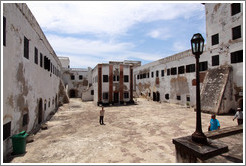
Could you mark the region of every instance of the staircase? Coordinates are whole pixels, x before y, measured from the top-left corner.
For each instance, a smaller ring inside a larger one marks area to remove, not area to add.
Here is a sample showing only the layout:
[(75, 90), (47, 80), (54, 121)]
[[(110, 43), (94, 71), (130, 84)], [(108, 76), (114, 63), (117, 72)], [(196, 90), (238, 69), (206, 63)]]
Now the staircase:
[(227, 96), (231, 94), (232, 93), (227, 93), (225, 92), (232, 90), (230, 89), (231, 83), (231, 75), (232, 67), (227, 65), (225, 65), (217, 68), (209, 69), (204, 79), (203, 86), (201, 92), (201, 111), (210, 113), (221, 114), (228, 113), (230, 109), (230, 105), (227, 105), (232, 101), (227, 101), (233, 96)]

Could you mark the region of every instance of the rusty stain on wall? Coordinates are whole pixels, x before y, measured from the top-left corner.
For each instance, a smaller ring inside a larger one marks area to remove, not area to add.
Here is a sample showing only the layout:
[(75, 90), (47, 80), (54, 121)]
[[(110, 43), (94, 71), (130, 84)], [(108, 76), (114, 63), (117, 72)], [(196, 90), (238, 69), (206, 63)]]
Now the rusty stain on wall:
[(7, 104), (13, 108), (14, 108), (13, 97), (13, 95), (12, 95), (8, 97)]

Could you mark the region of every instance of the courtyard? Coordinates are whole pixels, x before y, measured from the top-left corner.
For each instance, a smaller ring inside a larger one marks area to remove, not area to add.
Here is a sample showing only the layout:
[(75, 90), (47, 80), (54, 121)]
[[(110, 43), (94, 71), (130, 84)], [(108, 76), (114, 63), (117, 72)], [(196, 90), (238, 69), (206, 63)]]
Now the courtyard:
[[(165, 103), (160, 103), (141, 98), (137, 98), (136, 105), (117, 106), (105, 107), (105, 116), (104, 121), (106, 125), (99, 125), (99, 111), (101, 108), (97, 106), (92, 102), (82, 102), (81, 99), (70, 99), (70, 103), (66, 104), (59, 108), (55, 115), (47, 122), (48, 130), (40, 130), (34, 137), (34, 141), (26, 145), (26, 153), (21, 156), (15, 156), (10, 163), (175, 163), (175, 147), (171, 139), (189, 135), (195, 131), (195, 124), (196, 114), (193, 108), (186, 108), (180, 105)], [(220, 115), (216, 117), (220, 122), (222, 128), (238, 125), (236, 121), (232, 121), (234, 115)], [(210, 114), (202, 113), (202, 121), (203, 131), (206, 132), (210, 119)], [(242, 141), (243, 137), (239, 135), (236, 139)]]

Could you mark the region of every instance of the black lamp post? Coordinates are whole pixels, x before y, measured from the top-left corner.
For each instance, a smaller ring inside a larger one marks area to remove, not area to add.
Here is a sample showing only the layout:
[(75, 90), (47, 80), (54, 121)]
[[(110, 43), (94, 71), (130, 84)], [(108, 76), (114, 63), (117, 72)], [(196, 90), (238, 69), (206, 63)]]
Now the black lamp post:
[(201, 113), (200, 96), (200, 83), (199, 66), (199, 60), (200, 56), (203, 52), (204, 44), (204, 39), (200, 33), (196, 33), (198, 34), (194, 34), (191, 40), (192, 53), (195, 55), (196, 61), (196, 130), (192, 135), (192, 139), (193, 141), (198, 143), (205, 144), (207, 143), (207, 139), (203, 132), (202, 133), (201, 117)]

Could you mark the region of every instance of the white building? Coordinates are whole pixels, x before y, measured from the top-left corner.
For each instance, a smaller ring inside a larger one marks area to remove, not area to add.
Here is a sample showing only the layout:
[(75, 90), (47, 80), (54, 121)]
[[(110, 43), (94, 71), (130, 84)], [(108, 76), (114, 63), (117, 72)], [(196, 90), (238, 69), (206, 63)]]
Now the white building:
[(28, 132), (35, 132), (46, 119), (55, 112), (59, 104), (63, 104), (65, 92), (63, 84), (60, 78), (61, 64), (54, 51), (47, 40), (36, 20), (29, 9), (26, 4), (4, 3), (3, 6), (3, 63), (2, 71), (3, 77), (3, 97), (2, 95), (3, 113), (2, 121), (3, 129), (3, 158), (12, 150), (12, 143), (10, 137), (24, 130)]
[[(207, 45), (205, 46), (205, 50), (200, 59), (201, 105), (202, 111), (220, 114), (227, 113), (232, 109), (236, 109), (238, 106), (242, 107), (243, 83), (243, 40), (242, 36), (243, 24), (243, 17), (242, 4), (222, 3), (224, 4), (207, 3), (209, 4), (205, 4), (206, 14)], [(161, 101), (180, 104), (195, 107), (196, 96), (195, 85), (195, 59), (190, 50), (188, 50), (177, 54), (142, 66), (134, 69), (134, 76), (136, 80), (135, 88), (137, 93), (155, 101)]]

